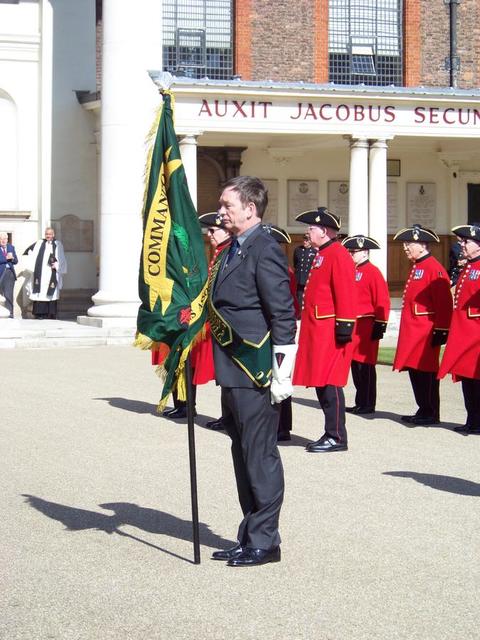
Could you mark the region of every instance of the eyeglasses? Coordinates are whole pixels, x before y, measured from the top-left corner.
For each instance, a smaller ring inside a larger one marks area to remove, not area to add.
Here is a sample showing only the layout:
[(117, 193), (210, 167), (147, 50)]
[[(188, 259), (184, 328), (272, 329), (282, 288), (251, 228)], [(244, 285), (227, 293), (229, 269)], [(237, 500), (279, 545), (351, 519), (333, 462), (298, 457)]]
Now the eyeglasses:
[(213, 228), (207, 228), (207, 233), (209, 233), (213, 235), (215, 232), (221, 230), (221, 227), (217, 227)]

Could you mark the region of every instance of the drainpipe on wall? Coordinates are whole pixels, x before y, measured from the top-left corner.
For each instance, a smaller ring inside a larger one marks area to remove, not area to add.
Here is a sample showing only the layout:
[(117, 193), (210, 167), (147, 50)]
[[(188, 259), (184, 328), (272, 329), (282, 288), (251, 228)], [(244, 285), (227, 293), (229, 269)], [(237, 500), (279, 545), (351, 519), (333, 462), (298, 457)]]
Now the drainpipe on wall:
[(450, 17), (449, 21), (450, 49), (450, 54), (445, 61), (445, 68), (449, 70), (450, 87), (457, 88), (457, 73), (460, 68), (460, 59), (457, 55), (457, 6), (460, 2), (460, 0), (444, 0), (445, 4), (449, 4), (449, 11)]

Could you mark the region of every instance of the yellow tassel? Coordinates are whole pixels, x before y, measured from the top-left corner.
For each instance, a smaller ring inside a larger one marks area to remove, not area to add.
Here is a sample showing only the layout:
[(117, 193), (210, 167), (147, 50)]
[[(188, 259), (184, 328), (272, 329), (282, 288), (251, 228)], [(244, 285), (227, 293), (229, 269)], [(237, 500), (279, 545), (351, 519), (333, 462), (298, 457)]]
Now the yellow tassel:
[(138, 332), (137, 331), (133, 345), (135, 347), (137, 347), (143, 350), (145, 350), (152, 349), (152, 345), (156, 344), (152, 339), (145, 335)]

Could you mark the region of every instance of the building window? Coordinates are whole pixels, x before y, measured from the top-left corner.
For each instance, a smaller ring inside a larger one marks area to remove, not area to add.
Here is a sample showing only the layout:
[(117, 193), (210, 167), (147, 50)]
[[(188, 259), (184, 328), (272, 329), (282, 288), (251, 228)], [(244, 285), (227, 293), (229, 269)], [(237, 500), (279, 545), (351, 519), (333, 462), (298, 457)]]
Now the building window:
[(403, 82), (402, 53), (402, 0), (329, 0), (329, 81), (336, 84), (359, 84), (383, 86), (394, 85), (401, 86)]
[(233, 72), (232, 21), (232, 0), (163, 0), (163, 69), (177, 75), (182, 75), (194, 78), (231, 79)]

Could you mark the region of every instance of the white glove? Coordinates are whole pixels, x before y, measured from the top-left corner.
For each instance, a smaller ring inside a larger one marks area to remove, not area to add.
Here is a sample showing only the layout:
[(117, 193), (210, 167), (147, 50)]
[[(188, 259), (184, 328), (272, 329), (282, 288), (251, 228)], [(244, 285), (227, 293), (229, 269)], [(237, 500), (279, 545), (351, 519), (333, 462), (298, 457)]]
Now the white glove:
[(293, 388), (291, 380), (291, 376), (295, 359), (297, 348), (297, 344), (290, 344), (288, 345), (273, 345), (272, 379), (270, 388), (272, 404), (281, 402), (293, 394)]

